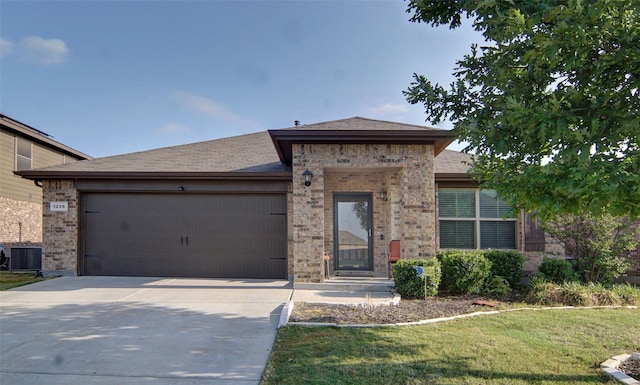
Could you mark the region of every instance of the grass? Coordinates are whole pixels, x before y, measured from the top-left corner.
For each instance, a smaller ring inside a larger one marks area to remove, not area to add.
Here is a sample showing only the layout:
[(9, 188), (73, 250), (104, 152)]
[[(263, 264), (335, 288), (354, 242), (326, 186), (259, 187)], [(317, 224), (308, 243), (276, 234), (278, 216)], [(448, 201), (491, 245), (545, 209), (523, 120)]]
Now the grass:
[(554, 384), (618, 384), (604, 375), (599, 369), (599, 364), (614, 355), (636, 351), (640, 345), (640, 310), (620, 308), (616, 309), (586, 309), (523, 311), (486, 316), (447, 323), (410, 327), (352, 328), (286, 326), (280, 330), (261, 385), (280, 384), (478, 384), (488, 385), (505, 384)]
[(6, 290), (17, 287), (41, 281), (46, 278), (37, 278), (33, 272), (25, 273), (20, 273), (6, 272), (2, 271), (4, 272), (0, 272), (0, 291)]

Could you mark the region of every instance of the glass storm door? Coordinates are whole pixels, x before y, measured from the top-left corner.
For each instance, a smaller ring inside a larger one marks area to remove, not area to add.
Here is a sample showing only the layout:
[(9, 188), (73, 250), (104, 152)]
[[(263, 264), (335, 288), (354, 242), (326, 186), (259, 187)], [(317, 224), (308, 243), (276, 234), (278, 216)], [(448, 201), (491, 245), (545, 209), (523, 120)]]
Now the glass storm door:
[(373, 270), (372, 257), (372, 240), (371, 236), (372, 222), (372, 195), (367, 193), (343, 193), (334, 195), (334, 242), (335, 270)]

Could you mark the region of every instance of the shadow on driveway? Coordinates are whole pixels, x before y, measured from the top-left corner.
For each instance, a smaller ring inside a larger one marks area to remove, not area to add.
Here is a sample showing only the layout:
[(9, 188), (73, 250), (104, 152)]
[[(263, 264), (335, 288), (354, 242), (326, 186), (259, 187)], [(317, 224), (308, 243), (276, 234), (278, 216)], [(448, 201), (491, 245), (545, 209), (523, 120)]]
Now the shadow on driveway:
[(291, 291), (286, 281), (250, 281), (247, 288), (237, 281), (139, 278), (79, 277), (56, 279), (0, 293), (0, 330), (2, 342), (0, 346), (0, 374), (3, 383), (22, 384), (131, 384), (135, 383), (164, 384), (258, 384), (274, 341), (280, 312)]

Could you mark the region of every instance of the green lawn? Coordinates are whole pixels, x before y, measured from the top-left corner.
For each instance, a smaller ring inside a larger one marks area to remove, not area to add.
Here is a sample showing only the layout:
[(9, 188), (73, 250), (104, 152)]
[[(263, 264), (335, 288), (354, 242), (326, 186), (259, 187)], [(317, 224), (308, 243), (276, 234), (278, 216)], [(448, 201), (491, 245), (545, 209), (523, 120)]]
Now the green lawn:
[(35, 273), (31, 272), (25, 273), (16, 273), (8, 272), (2, 271), (4, 272), (0, 272), (0, 290), (7, 290), (16, 287), (25, 285), (44, 280), (44, 278), (36, 278)]
[(411, 384), (467, 384), (471, 385), (518, 384), (618, 384), (601, 374), (599, 364), (614, 355), (640, 350), (640, 309), (619, 309), (589, 309), (522, 311), (492, 315), (432, 325), (405, 327), (361, 328), (315, 327), (286, 326), (279, 331), (276, 343), (261, 384)]

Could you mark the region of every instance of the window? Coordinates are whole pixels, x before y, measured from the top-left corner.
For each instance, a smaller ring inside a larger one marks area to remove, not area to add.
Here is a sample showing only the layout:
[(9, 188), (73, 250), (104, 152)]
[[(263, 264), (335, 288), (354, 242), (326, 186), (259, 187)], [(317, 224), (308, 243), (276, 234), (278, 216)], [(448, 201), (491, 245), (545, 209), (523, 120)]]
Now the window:
[(26, 170), (30, 170), (32, 167), (32, 144), (28, 141), (17, 137), (16, 150), (16, 171)]
[(438, 190), (438, 205), (440, 237), (440, 248), (485, 249), (516, 249), (517, 219), (512, 216), (506, 216), (510, 209), (509, 205), (500, 199), (497, 200), (495, 191), (491, 190), (442, 188)]

